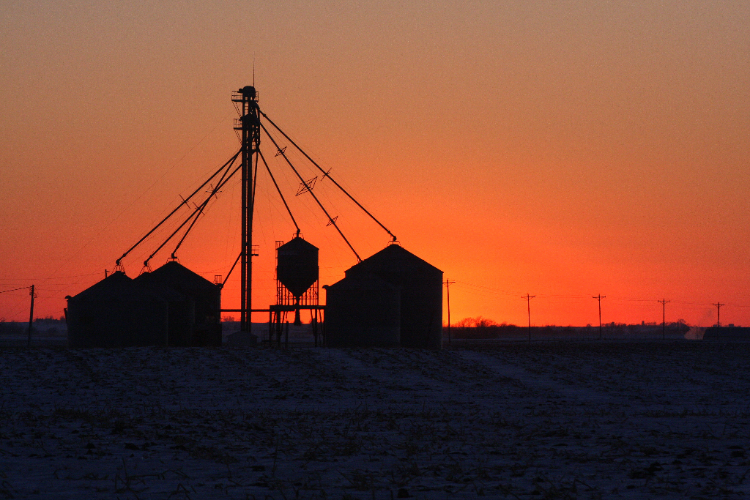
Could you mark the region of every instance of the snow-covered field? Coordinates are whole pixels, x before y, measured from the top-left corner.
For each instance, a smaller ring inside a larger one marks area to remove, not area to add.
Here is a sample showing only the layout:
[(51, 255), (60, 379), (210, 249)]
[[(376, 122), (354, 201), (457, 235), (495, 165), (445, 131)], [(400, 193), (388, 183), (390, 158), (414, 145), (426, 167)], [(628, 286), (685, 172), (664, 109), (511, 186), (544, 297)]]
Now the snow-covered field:
[(65, 348), (0, 348), (0, 498), (244, 498), (267, 499), (318, 498), (472, 498), (478, 496), (520, 498), (744, 498), (750, 495), (750, 370), (750, 342), (576, 342), (455, 344), (453, 349), (436, 352), (404, 349), (246, 348), (187, 349), (155, 348), (69, 350)]

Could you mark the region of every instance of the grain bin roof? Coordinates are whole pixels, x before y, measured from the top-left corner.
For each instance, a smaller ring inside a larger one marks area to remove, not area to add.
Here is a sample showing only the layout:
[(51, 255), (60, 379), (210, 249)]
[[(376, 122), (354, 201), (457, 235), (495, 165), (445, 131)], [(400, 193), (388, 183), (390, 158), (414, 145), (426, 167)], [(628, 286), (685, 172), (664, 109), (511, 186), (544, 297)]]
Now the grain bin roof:
[(122, 272), (118, 271), (71, 298), (71, 300), (78, 301), (102, 300), (123, 301), (144, 301), (161, 300), (160, 296), (144, 288)]
[(210, 291), (215, 292), (218, 286), (175, 261), (170, 261), (152, 272), (151, 276), (158, 279), (158, 280), (171, 286), (183, 293), (195, 293), (201, 291)]
[(364, 272), (376, 271), (382, 268), (395, 269), (418, 269), (422, 271), (431, 272), (442, 273), (442, 271), (398, 245), (392, 244), (382, 250), (352, 267), (346, 271), (347, 277), (351, 271), (354, 275)]

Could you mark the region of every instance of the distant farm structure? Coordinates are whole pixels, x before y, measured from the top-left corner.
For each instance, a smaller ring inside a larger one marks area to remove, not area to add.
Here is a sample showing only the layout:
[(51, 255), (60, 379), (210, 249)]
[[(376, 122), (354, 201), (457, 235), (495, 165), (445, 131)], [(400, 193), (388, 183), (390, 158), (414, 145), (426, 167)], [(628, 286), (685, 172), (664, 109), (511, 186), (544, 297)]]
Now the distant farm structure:
[[(294, 313), (294, 325), (300, 325), (300, 310), (309, 310), (315, 344), (334, 346), (397, 346), (440, 349), (442, 340), (442, 271), (402, 248), (394, 235), (331, 176), (330, 169), (324, 170), (259, 108), (256, 88), (248, 85), (233, 93), (232, 100), (239, 115), (234, 128), (242, 145), (235, 154), (163, 219), (117, 259), (113, 273), (77, 295), (68, 298), (67, 316), (70, 347), (187, 346), (217, 346), (222, 344), (221, 318), (223, 313), (240, 312), (240, 332), (233, 339), (233, 344), (252, 345), (259, 341), (280, 344), (285, 331), (288, 339), (288, 314)], [(178, 263), (177, 253), (208, 204), (236, 173), (241, 174), (241, 241), (239, 254), (224, 277), (216, 274), (213, 283)], [(264, 166), (297, 232), (290, 241), (276, 241), (276, 303), (264, 308), (252, 308), (252, 257), (257, 255), (253, 239), (253, 219), (259, 166)], [(266, 157), (279, 157), (279, 163), (290, 169), (299, 185), (294, 196), (309, 196), (355, 257), (357, 263), (347, 270), (345, 279), (327, 287), (327, 305), (321, 305), (319, 298), (319, 249), (304, 239), (288, 202), (267, 161)], [(364, 261), (316, 193), (315, 187), (323, 182), (333, 186), (389, 236), (388, 245)], [(148, 240), (170, 219), (177, 228), (146, 258), (139, 276), (133, 280), (125, 274), (123, 261), (136, 248)], [(222, 309), (220, 292), (239, 264), (240, 308)], [(252, 333), (252, 313), (268, 313), (267, 338), (260, 338)], [(175, 245), (165, 265), (153, 271), (149, 262), (171, 241)], [(291, 159), (299, 157), (316, 174), (312, 177), (303, 176)], [(270, 155), (261, 153), (261, 135), (271, 143)], [(181, 222), (173, 222), (187, 208), (191, 213)]]

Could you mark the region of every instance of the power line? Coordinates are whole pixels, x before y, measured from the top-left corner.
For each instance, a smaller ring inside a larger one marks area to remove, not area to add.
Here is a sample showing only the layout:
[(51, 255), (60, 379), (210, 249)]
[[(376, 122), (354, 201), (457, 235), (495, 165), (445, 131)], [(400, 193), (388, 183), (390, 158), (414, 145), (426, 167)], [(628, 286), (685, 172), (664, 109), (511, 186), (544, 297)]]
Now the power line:
[(64, 276), (38, 277), (34, 277), (30, 278), (26, 277), (20, 278), (6, 278), (0, 279), (0, 282), (8, 282), (12, 283), (19, 282), (38, 281), (57, 280), (69, 279), (73, 278), (86, 277), (100, 273), (88, 273), (84, 274), (80, 274)]
[[(0, 291), (0, 293), (5, 293), (12, 292), (29, 288), (29, 286), (24, 286), (26, 287), (21, 287), (9, 290)], [(32, 286), (33, 288), (33, 285)]]
[(487, 287), (482, 285), (478, 285), (470, 283), (464, 281), (456, 280), (455, 283), (461, 286), (472, 288), (483, 291), (486, 291), (498, 294), (511, 296), (516, 294), (515, 292), (511, 292), (507, 290), (502, 290), (490, 287)]

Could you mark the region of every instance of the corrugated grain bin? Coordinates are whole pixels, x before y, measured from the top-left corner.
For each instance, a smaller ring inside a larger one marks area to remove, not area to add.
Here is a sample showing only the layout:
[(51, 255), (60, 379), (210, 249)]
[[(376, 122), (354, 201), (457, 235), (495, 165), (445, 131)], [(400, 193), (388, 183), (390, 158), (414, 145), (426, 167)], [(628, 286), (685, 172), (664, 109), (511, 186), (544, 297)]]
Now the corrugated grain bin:
[(195, 326), (195, 299), (178, 292), (171, 287), (165, 284), (153, 272), (142, 274), (134, 279), (136, 283), (167, 301), (168, 305), (168, 346), (192, 346)]
[(400, 345), (400, 312), (401, 304), (399, 288), (375, 276), (347, 277), (333, 285), (326, 286), (326, 311), (325, 320), (326, 342), (329, 347), (392, 347)]
[(168, 304), (165, 299), (145, 289), (121, 272), (116, 272), (74, 297), (68, 297), (67, 318), (69, 347), (112, 347), (157, 346), (167, 345), (168, 337)]
[[(443, 272), (395, 243), (345, 271), (347, 278), (362, 278), (369, 275), (376, 276), (401, 290), (400, 323), (400, 341), (402, 346), (421, 348), (440, 349), (442, 342), (442, 300)], [(326, 321), (330, 318), (327, 312)]]
[(220, 316), (221, 302), (221, 286), (211, 282), (176, 262), (172, 261), (151, 272), (148, 280), (152, 283), (157, 283), (170, 288), (192, 300), (194, 304), (193, 329), (192, 335), (187, 345), (198, 346), (220, 346), (222, 341)]
[(277, 248), (277, 278), (297, 299), (301, 296), (318, 280), (319, 272), (318, 256), (319, 252), (318, 248), (299, 237), (295, 238)]

